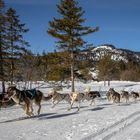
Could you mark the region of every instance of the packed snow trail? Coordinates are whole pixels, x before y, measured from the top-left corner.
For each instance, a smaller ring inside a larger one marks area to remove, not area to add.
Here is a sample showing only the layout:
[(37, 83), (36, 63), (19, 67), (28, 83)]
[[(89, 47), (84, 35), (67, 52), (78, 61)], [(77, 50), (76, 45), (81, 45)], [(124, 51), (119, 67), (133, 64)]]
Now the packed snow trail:
[[(140, 111), (138, 111), (134, 113), (125, 118), (124, 118), (121, 120), (117, 122), (105, 129), (103, 129), (97, 133), (89, 136), (83, 139), (84, 140), (89, 140), (93, 139), (98, 140), (119, 140), (117, 139), (125, 140), (125, 138), (127, 139), (129, 135), (128, 133), (132, 133), (131, 135), (135, 132), (129, 131), (130, 127), (132, 129), (131, 127), (138, 124), (138, 121), (140, 124)], [(127, 132), (125, 136), (124, 133), (124, 132)]]
[(109, 139), (112, 140), (120, 140), (118, 139), (123, 140), (140, 140), (140, 118), (138, 118), (138, 119), (134, 121), (131, 125), (129, 125), (125, 128), (120, 131), (118, 132), (120, 133), (118, 133)]

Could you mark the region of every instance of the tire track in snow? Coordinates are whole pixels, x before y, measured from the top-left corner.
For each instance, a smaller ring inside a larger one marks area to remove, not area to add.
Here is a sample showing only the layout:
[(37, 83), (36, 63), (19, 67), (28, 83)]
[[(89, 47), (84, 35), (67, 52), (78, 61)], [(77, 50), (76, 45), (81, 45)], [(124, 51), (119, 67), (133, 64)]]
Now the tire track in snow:
[(116, 135), (121, 131), (125, 129), (128, 129), (126, 128), (132, 125), (132, 124), (137, 122), (138, 120), (139, 122), (140, 116), (140, 111), (136, 111), (138, 112), (135, 112), (124, 118), (117, 122), (106, 128), (101, 129), (99, 132), (92, 134), (91, 134), (88, 136), (82, 139), (83, 140), (108, 140), (112, 137)]

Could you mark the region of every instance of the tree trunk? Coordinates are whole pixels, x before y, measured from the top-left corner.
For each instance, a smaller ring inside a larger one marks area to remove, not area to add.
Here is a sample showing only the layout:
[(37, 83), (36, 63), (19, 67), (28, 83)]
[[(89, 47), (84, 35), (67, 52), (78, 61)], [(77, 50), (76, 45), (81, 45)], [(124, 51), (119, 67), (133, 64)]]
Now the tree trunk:
[(71, 91), (74, 92), (75, 91), (74, 84), (74, 68), (72, 64), (71, 67), (71, 75), (72, 87)]
[(32, 89), (32, 81), (30, 81), (30, 89)]
[(110, 86), (110, 80), (108, 80), (108, 86)]
[(106, 78), (104, 78), (104, 86), (106, 86)]
[(11, 80), (10, 78), (11, 82), (11, 86), (12, 85), (14, 80), (13, 81), (14, 77), (14, 64), (13, 59), (12, 57), (11, 64)]
[(72, 59), (71, 64), (71, 79), (72, 83), (71, 90), (73, 93), (75, 91), (74, 78), (74, 55), (72, 51), (71, 53), (71, 61)]
[(3, 79), (2, 84), (2, 93), (5, 93), (5, 81)]
[[(3, 57), (2, 57), (2, 45), (0, 44), (0, 80), (2, 81), (2, 93), (5, 93), (5, 81), (4, 81)], [(0, 38), (0, 41), (1, 41), (1, 38)], [(1, 42), (0, 43), (1, 43)]]
[[(14, 55), (14, 48), (13, 50), (14, 45), (12, 41), (11, 42), (11, 51), (12, 49), (11, 58), (11, 80), (10, 78), (11, 82), (11, 86), (13, 84), (14, 78), (14, 59), (13, 61), (14, 57), (13, 59)], [(12, 28), (12, 27), (11, 26), (11, 28)]]

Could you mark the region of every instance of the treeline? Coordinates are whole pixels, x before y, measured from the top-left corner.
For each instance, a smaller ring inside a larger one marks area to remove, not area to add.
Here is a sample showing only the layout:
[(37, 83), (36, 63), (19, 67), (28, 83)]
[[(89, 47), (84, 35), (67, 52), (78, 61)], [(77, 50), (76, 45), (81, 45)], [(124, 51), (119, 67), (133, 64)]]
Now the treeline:
[[(17, 72), (15, 71), (14, 75), (14, 80), (17, 81), (36, 81), (40, 80), (47, 81), (62, 81), (71, 80), (71, 74), (70, 63), (66, 57), (68, 57), (69, 53), (67, 52), (51, 52), (47, 53), (43, 52), (44, 53), (36, 55), (30, 54), (26, 54), (20, 57), (20, 59), (15, 60), (17, 64), (18, 63), (22, 62), (20, 66), (17, 66)], [(74, 75), (75, 79), (84, 81), (85, 82), (91, 80), (103, 81), (120, 80), (124, 80), (139, 81), (140, 79), (140, 66), (138, 62), (132, 61), (128, 61), (128, 62), (121, 60), (117, 60), (117, 61), (112, 59), (110, 54), (106, 54), (106, 55), (101, 57), (100, 60), (92, 62), (94, 61), (89, 57), (83, 57), (83, 55), (84, 54), (77, 53), (75, 60), (75, 64)], [(97, 74), (96, 78), (93, 77), (92, 72)], [(84, 58), (82, 60), (81, 57), (82, 57)]]
[(97, 63), (96, 67), (98, 72), (98, 79), (100, 80), (109, 81), (114, 80), (118, 80), (135, 81), (139, 81), (140, 79), (140, 62), (133, 60), (128, 60), (127, 62), (122, 60), (117, 60), (117, 61), (112, 59), (112, 55), (108, 54), (110, 55), (106, 55), (101, 58)]

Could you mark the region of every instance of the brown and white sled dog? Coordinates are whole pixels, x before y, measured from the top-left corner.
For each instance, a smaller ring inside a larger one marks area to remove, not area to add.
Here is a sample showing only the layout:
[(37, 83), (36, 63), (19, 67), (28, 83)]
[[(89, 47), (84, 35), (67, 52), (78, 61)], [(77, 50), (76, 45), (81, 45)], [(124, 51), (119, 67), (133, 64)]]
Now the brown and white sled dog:
[(95, 98), (97, 97), (101, 97), (100, 93), (97, 91), (89, 91), (90, 89), (87, 90), (86, 88), (85, 93), (75, 92), (74, 91), (71, 95), (71, 105), (69, 109), (69, 111), (72, 107), (75, 101), (76, 102), (78, 103), (78, 112), (80, 109), (80, 105), (81, 101), (87, 100), (88, 101), (92, 100), (91, 101), (90, 105), (92, 105), (93, 101), (95, 105)]
[(102, 96), (100, 95), (99, 91), (91, 91), (89, 87), (85, 89), (85, 99), (89, 101), (91, 100), (90, 106), (91, 104), (92, 106), (93, 101), (95, 106), (95, 98), (100, 97)]
[(106, 94), (108, 101), (111, 101), (112, 99), (112, 92), (109, 90)]
[(120, 103), (120, 94), (117, 92), (112, 88), (110, 88), (106, 95), (107, 95), (108, 100), (111, 101), (112, 99), (113, 103)]
[(0, 94), (0, 110), (2, 106), (5, 106), (6, 107), (5, 103), (8, 101), (8, 98), (5, 97), (5, 94), (1, 93), (3, 94)]
[(121, 99), (124, 99), (127, 104), (129, 100), (129, 93), (126, 91), (122, 91), (121, 94)]
[(81, 110), (80, 109), (80, 105), (81, 101), (84, 101), (85, 99), (85, 94), (84, 93), (74, 92), (70, 94), (71, 101), (70, 108), (67, 110), (71, 110), (72, 107), (75, 101), (76, 102), (78, 103), (78, 107), (77, 105), (78, 109), (77, 111)]
[[(35, 103), (38, 107), (38, 112), (37, 110), (38, 115), (40, 114), (41, 106), (41, 102), (42, 100), (47, 101), (51, 99), (51, 96), (45, 97), (41, 91), (35, 89), (31, 91), (29, 90), (22, 90), (22, 91), (16, 88), (16, 86), (9, 86), (7, 90), (7, 95), (9, 99), (13, 99), (13, 101), (17, 104), (21, 105), (25, 111), (25, 113), (29, 116), (33, 115), (33, 109), (32, 104)], [(33, 92), (35, 93), (30, 93)]]
[(3, 104), (4, 96), (4, 95), (5, 94), (0, 94), (0, 110)]
[(55, 90), (54, 89), (50, 91), (49, 91), (48, 95), (51, 96), (52, 96), (52, 108), (54, 108), (56, 104), (57, 104), (62, 101), (65, 101), (69, 103), (70, 104), (71, 103), (71, 99), (69, 94), (63, 94), (59, 93)]
[(93, 101), (95, 106), (95, 98), (100, 97), (101, 97), (100, 93), (97, 91), (90, 91), (85, 94), (85, 99), (89, 101), (90, 99), (91, 101), (90, 105), (92, 105)]
[(139, 93), (133, 91), (132, 90), (131, 95), (135, 102), (136, 102), (137, 98), (139, 98), (139, 96), (140, 98)]

